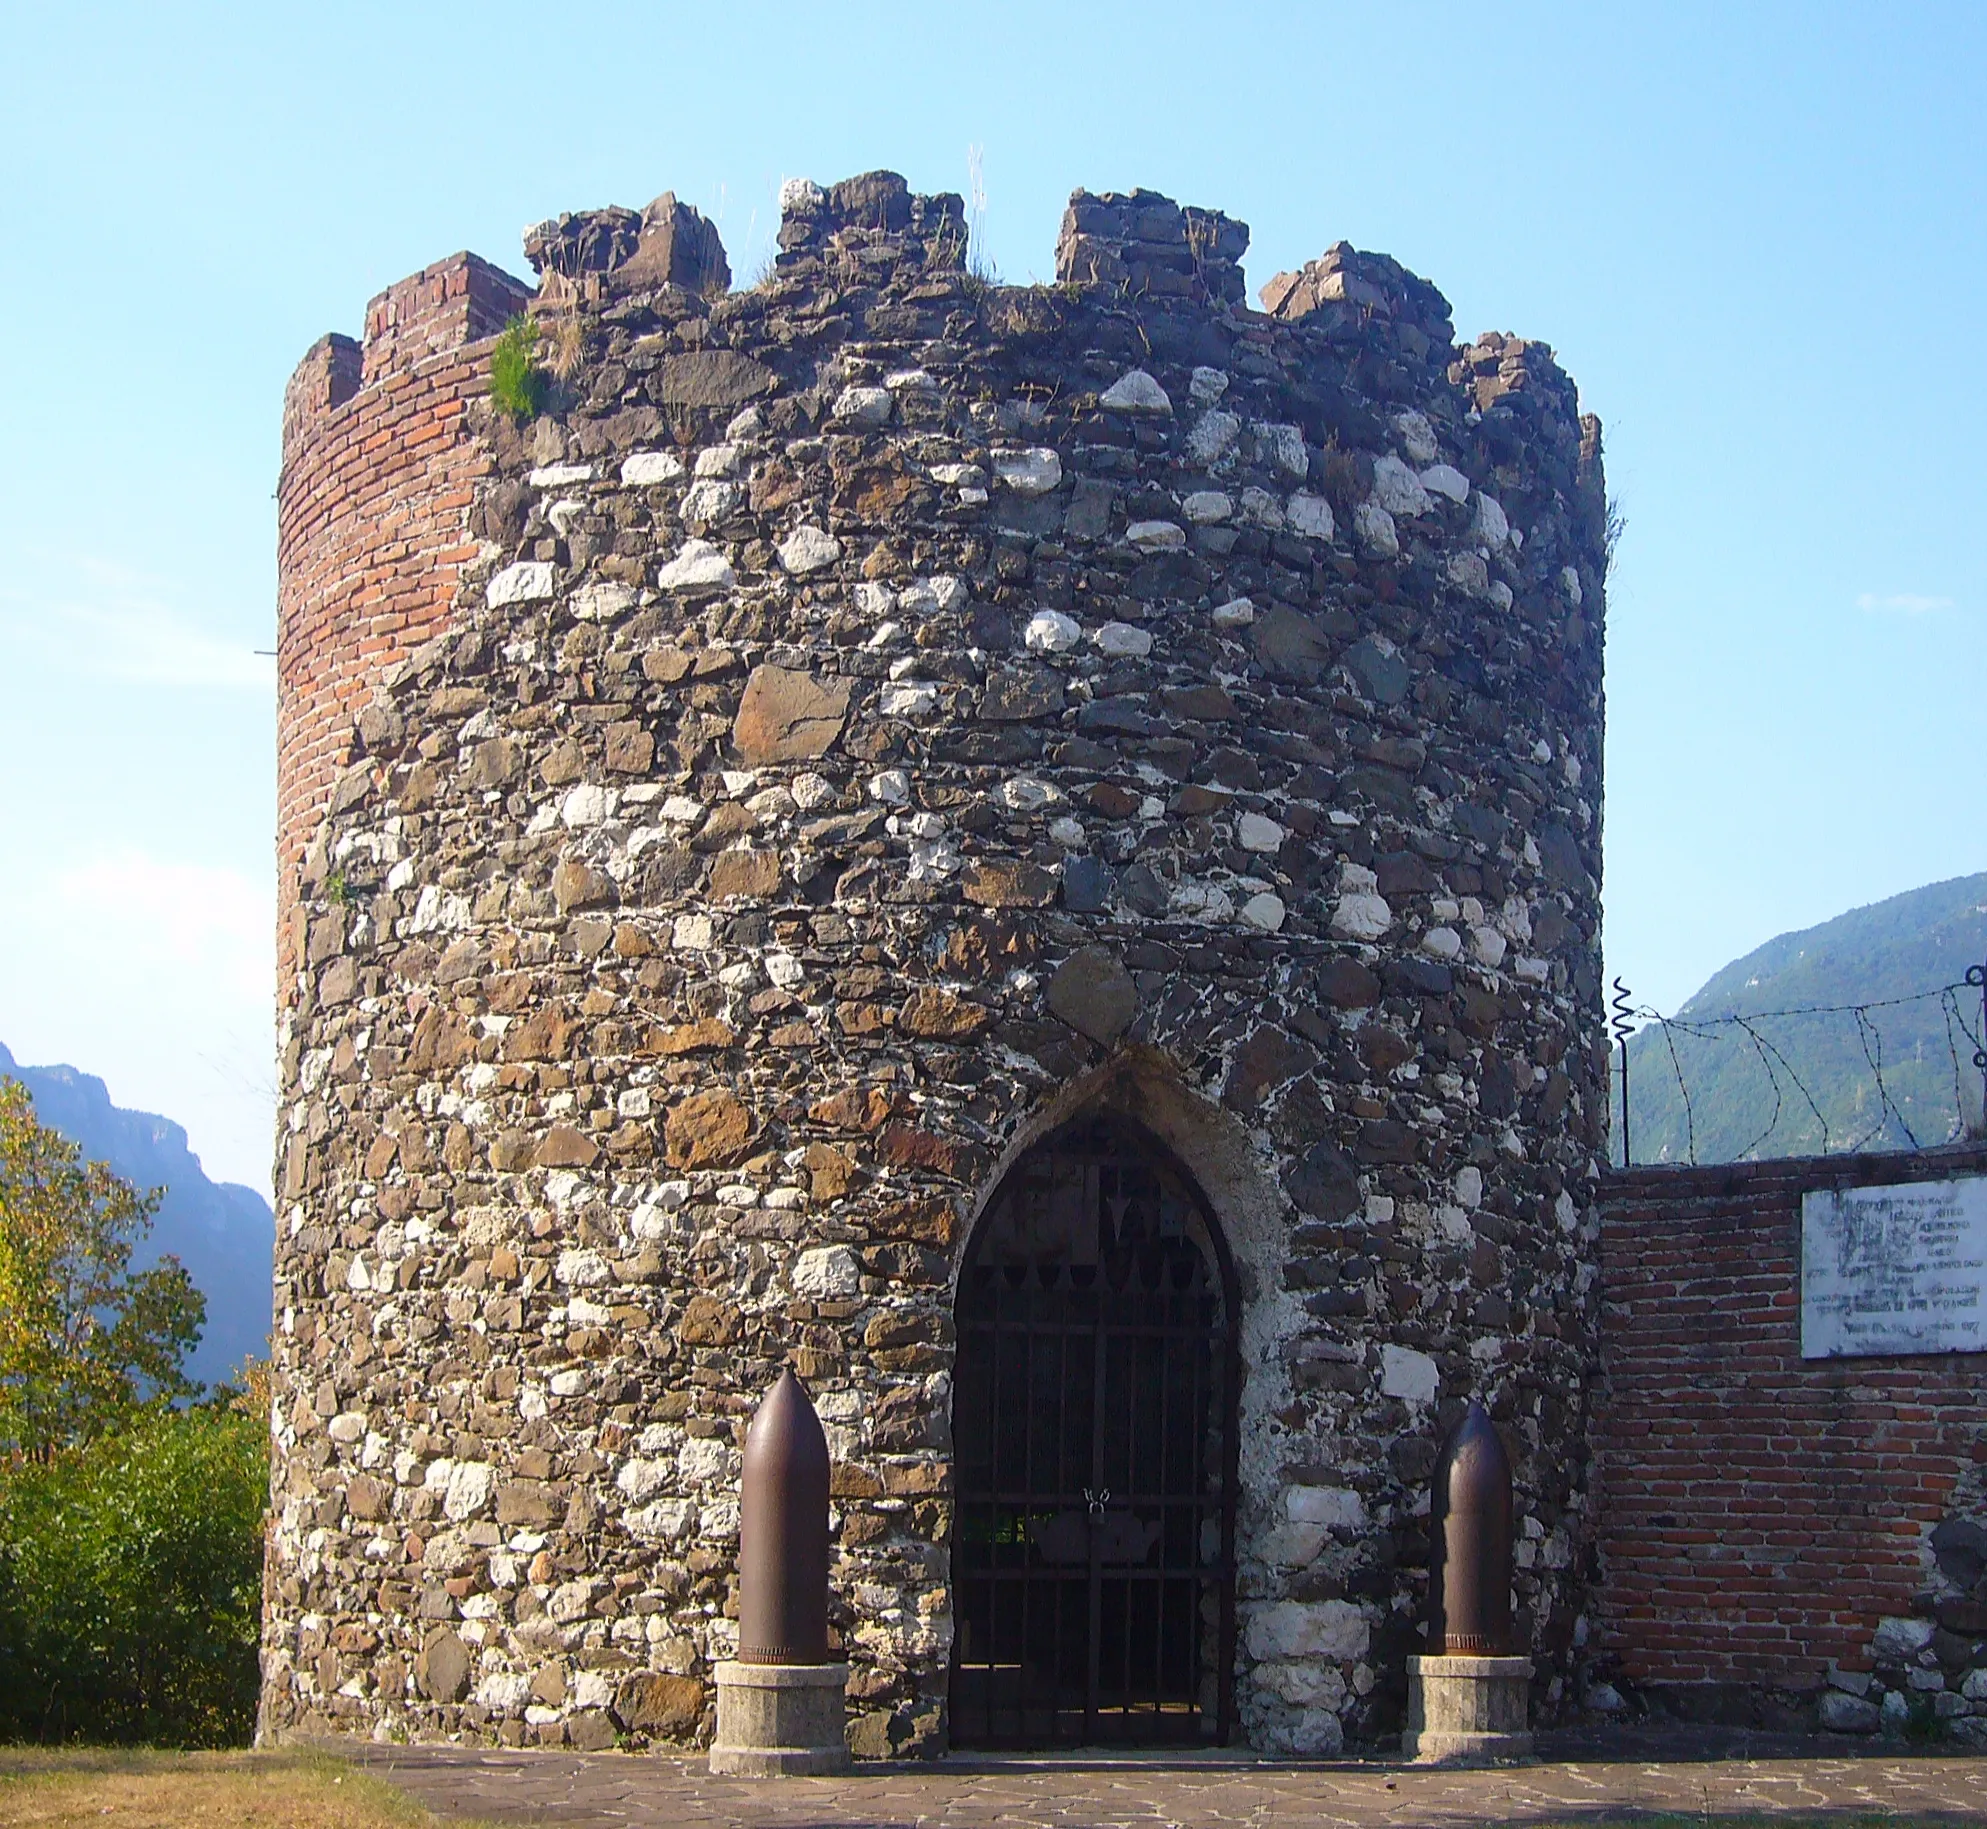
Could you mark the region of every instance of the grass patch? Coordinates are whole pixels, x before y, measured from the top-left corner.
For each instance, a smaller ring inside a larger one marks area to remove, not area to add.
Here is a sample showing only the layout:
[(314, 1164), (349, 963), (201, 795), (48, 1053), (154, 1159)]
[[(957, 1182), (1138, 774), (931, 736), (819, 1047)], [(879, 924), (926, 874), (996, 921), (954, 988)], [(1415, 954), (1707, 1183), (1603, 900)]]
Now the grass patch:
[(535, 324), (521, 317), (512, 319), (493, 345), (489, 387), (490, 398), (497, 409), (518, 423), (534, 418), (542, 411), (548, 388), (548, 377), (537, 361), (538, 330)]
[(112, 1749), (54, 1750), (0, 1748), (0, 1821), (13, 1829), (177, 1829), (184, 1825), (228, 1825), (232, 1829), (432, 1829), (444, 1821), (396, 1789), (330, 1754), (299, 1750), (180, 1754)]

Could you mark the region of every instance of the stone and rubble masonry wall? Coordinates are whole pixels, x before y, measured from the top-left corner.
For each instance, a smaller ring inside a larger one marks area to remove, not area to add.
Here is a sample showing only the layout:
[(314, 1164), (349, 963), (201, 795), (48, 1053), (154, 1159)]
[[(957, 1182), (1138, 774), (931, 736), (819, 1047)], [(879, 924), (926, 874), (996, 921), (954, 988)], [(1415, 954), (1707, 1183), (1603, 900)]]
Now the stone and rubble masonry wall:
[(1965, 1146), (1917, 1153), (1809, 1158), (1711, 1167), (1639, 1169), (1609, 1177), (1603, 1197), (1604, 1382), (1597, 1398), (1601, 1468), (1600, 1700), (1610, 1708), (1640, 1697), (1662, 1710), (1769, 1726), (1819, 1725), (1846, 1733), (1905, 1728), (1916, 1707), (1964, 1738), (1987, 1742), (1987, 1354), (1889, 1356), (1809, 1361), (1800, 1358), (1801, 1195), (1809, 1189), (1926, 1180), (1987, 1171), (1987, 1147)]
[(275, 1498), (267, 1577), (262, 1728), (595, 1746), (708, 1737), (711, 1665), (733, 1647), (737, 1451), (750, 1410), (784, 1361), (808, 1379), (835, 1448), (836, 1630), (854, 1666), (852, 1739), (863, 1755), (942, 1749), (948, 1661), (952, 1287), (977, 1205), (1030, 1140), (1090, 1103), (1132, 1111), (1200, 1178), (1229, 1237), (1243, 1291), (1238, 1686), (1242, 1732), (1261, 1748), (1314, 1752), (1396, 1731), (1424, 1599), (1426, 1485), (1441, 1428), (1479, 1391), (1507, 1433), (1520, 1485), (1520, 1616), (1550, 1709), (1572, 1673), (1590, 1535), (1586, 1443), (1605, 1065), (1598, 959), (1604, 501), (1597, 430), (1543, 345), (1497, 336), (1457, 346), (1441, 296), (1393, 262), (1341, 246), (1242, 305), (1243, 225), (1142, 193), (1073, 199), (1055, 286), (998, 289), (967, 270), (961, 203), (878, 175), (787, 190), (775, 272), (727, 293), (714, 232), (679, 204), (556, 218), (529, 237), (555, 396), (535, 423), (514, 427), (477, 398), (478, 347), (435, 336), (416, 365), (352, 392), (349, 347), (311, 353), (285, 478), (285, 808), (302, 849), (283, 999)]

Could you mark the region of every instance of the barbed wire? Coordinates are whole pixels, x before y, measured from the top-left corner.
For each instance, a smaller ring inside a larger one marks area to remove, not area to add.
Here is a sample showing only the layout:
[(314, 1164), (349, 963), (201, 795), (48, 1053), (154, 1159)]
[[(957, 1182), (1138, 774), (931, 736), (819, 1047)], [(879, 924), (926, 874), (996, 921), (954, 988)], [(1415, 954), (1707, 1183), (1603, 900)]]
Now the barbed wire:
[[(1707, 1016), (1666, 1015), (1646, 1005), (1637, 1006), (1621, 977), (1614, 978), (1609, 1020), (1620, 1062), (1623, 1165), (1633, 1164), (1629, 1087), (1630, 1040), (1653, 1026), (1659, 1028), (1682, 1108), (1687, 1161), (1698, 1162), (1698, 1109), (1677, 1037), (1710, 1043), (1742, 1036), (1765, 1073), (1773, 1100), (1766, 1124), (1730, 1159), (1747, 1160), (1776, 1133), (1791, 1093), (1796, 1093), (1819, 1128), (1822, 1153), (1863, 1149), (1895, 1126), (1914, 1150), (1925, 1146), (1894, 1092), (1886, 1070), (1885, 1039), (1875, 1013), (1938, 1001), (1951, 1070), (1954, 1119), (1945, 1142), (1968, 1134), (1968, 1097), (1961, 1057), (1963, 1041), (1976, 1069), (1987, 1075), (1987, 1006), (1977, 1011), (1979, 1027), (1970, 1018), (1961, 993), (1987, 989), (1987, 966), (1975, 966), (1962, 979), (1918, 993), (1854, 1003), (1805, 1005)], [(1822, 1102), (1782, 1045), (1760, 1025), (1773, 1021), (1847, 1015), (1877, 1098), (1877, 1121), (1862, 1133), (1838, 1146)]]

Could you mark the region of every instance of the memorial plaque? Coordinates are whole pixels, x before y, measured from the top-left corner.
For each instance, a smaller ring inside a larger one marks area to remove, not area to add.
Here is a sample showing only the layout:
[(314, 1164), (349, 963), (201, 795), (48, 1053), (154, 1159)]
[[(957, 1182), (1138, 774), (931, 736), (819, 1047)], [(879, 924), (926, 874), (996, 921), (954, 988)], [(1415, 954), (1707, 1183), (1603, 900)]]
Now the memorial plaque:
[(1807, 1192), (1802, 1201), (1802, 1357), (1807, 1358), (1987, 1351), (1987, 1176), (1964, 1179)]

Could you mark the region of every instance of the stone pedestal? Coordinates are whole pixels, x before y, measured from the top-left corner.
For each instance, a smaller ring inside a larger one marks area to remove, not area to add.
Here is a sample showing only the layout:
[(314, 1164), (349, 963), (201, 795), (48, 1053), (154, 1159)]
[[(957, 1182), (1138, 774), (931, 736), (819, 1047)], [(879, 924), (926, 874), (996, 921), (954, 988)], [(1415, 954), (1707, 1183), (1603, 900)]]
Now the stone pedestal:
[(708, 1764), (712, 1774), (757, 1777), (840, 1773), (849, 1770), (851, 1762), (845, 1736), (845, 1688), (849, 1673), (848, 1665), (769, 1665), (726, 1662), (716, 1665), (717, 1725)]
[(1533, 1750), (1528, 1704), (1533, 1665), (1526, 1657), (1449, 1655), (1410, 1657), (1409, 1723), (1402, 1737), (1403, 1753), (1417, 1761), (1463, 1765), (1529, 1758)]

